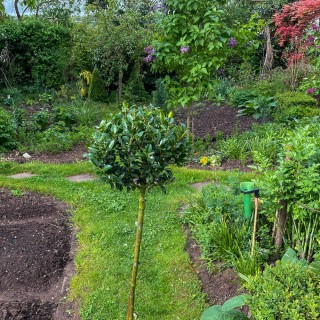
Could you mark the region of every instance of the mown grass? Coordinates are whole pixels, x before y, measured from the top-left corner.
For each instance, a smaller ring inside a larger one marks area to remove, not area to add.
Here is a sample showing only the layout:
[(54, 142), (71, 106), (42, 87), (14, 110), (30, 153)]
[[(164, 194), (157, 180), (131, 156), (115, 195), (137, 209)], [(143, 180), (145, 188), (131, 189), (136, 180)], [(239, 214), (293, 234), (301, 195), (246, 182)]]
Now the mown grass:
[[(109, 186), (99, 181), (76, 183), (69, 182), (65, 177), (70, 175), (93, 172), (92, 165), (82, 162), (77, 164), (59, 165), (47, 165), (39, 163), (31, 163), (20, 165), (9, 163), (0, 163), (0, 187), (32, 190), (51, 195), (70, 204), (72, 208), (71, 219), (77, 231), (77, 252), (75, 260), (76, 272), (71, 282), (71, 292), (69, 298), (78, 302), (81, 317), (85, 320), (125, 320), (130, 275), (133, 257), (133, 246), (135, 234), (135, 223), (138, 207), (138, 192), (128, 193), (111, 190)], [(178, 319), (187, 320), (200, 319), (201, 313), (205, 306), (205, 299), (196, 275), (190, 264), (188, 255), (185, 251), (185, 238), (177, 212), (182, 203), (188, 201), (196, 191), (187, 184), (211, 179), (223, 180), (231, 173), (190, 170), (183, 168), (173, 168), (176, 181), (168, 186), (166, 196), (158, 189), (151, 190), (147, 195), (146, 213), (137, 288), (136, 312), (140, 320), (171, 320)], [(15, 181), (5, 175), (27, 171), (40, 175), (39, 176)], [(248, 178), (248, 174), (242, 178)]]

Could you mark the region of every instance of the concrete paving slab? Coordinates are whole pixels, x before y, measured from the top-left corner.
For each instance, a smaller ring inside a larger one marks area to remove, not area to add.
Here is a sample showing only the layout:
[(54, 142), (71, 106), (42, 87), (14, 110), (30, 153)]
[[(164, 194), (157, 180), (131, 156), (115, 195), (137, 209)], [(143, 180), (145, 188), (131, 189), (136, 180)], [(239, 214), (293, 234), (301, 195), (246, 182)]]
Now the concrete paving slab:
[(11, 178), (16, 179), (20, 179), (34, 177), (38, 175), (34, 174), (33, 174), (29, 172), (22, 172), (24, 173), (20, 173), (9, 176)]
[(76, 182), (91, 181), (97, 179), (96, 177), (90, 174), (81, 174), (83, 175), (79, 175), (71, 176), (67, 177), (68, 180), (72, 182)]

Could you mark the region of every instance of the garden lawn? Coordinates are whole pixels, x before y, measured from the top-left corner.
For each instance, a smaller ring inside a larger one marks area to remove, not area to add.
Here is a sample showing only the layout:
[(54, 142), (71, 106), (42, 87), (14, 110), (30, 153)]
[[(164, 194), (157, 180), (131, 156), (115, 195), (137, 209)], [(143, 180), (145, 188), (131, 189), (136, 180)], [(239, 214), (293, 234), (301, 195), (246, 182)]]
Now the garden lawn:
[[(71, 205), (71, 219), (77, 232), (78, 248), (75, 261), (76, 272), (71, 282), (71, 292), (69, 298), (78, 302), (81, 319), (107, 320), (121, 320), (125, 319), (133, 255), (133, 247), (135, 235), (135, 223), (138, 207), (138, 192), (127, 193), (111, 190), (109, 186), (97, 180), (79, 183), (70, 182), (65, 177), (71, 175), (93, 172), (92, 165), (82, 162), (77, 164), (55, 165), (32, 163), (21, 165), (10, 163), (0, 163), (0, 187), (6, 187), (10, 189), (31, 190), (51, 195)], [(196, 192), (187, 184), (210, 179), (224, 179), (229, 173), (174, 168), (175, 182), (168, 186), (166, 195), (154, 188), (147, 196), (144, 230), (142, 244), (141, 263), (139, 267), (136, 304), (136, 312), (140, 320), (172, 320), (176, 319), (189, 320), (198, 320), (205, 305), (205, 299), (195, 272), (191, 267), (188, 255), (185, 251), (185, 238), (178, 215), (178, 208)], [(6, 175), (26, 171), (39, 175), (38, 177), (16, 180), (6, 177)]]

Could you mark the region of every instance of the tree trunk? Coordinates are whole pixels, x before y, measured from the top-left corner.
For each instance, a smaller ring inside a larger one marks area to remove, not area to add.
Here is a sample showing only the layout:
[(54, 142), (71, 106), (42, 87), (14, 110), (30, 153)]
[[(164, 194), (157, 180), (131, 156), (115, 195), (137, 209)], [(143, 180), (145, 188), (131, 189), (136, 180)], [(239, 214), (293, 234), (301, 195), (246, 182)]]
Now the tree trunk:
[(269, 25), (268, 24), (265, 30), (266, 40), (266, 49), (264, 62), (262, 72), (263, 75), (268, 74), (272, 69), (274, 57), (273, 56), (273, 50), (271, 40), (271, 34)]
[(142, 186), (140, 190), (139, 206), (138, 219), (136, 227), (136, 238), (134, 252), (134, 261), (132, 270), (132, 274), (130, 286), (130, 291), (128, 305), (128, 310), (126, 320), (134, 320), (134, 309), (135, 293), (136, 283), (138, 268), (141, 242), (142, 238), (143, 226), (145, 206), (145, 198), (146, 186)]
[(21, 16), (18, 5), (18, 0), (15, 0), (14, 3), (14, 7), (16, 14), (17, 17), (20, 21), (21, 17)]
[(119, 70), (118, 81), (118, 105), (121, 106), (122, 102), (122, 98), (123, 82), (123, 73), (122, 69)]
[(283, 237), (285, 232), (287, 219), (287, 202), (284, 200), (280, 200), (279, 203), (280, 208), (279, 208), (277, 220), (277, 228), (275, 237), (275, 241), (276, 251), (279, 252), (283, 244)]

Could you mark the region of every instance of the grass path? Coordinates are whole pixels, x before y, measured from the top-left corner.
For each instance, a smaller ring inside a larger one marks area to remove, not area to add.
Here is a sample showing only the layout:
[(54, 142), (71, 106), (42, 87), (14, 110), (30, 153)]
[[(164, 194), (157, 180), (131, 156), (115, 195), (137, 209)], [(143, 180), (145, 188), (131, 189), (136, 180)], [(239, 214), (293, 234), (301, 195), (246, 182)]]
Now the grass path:
[[(110, 189), (106, 184), (96, 181), (73, 183), (64, 178), (72, 174), (92, 173), (92, 166), (87, 163), (60, 165), (50, 165), (35, 163), (20, 165), (8, 163), (0, 163), (0, 187), (27, 189), (49, 194), (73, 206), (72, 221), (77, 231), (78, 249), (75, 261), (76, 273), (72, 280), (70, 298), (78, 301), (81, 318), (85, 320), (121, 320), (125, 319), (132, 261), (135, 232), (134, 226), (138, 208), (138, 193), (119, 192)], [(190, 199), (196, 191), (187, 184), (212, 179), (223, 179), (230, 173), (193, 170), (174, 168), (175, 182), (168, 186), (167, 196), (155, 188), (147, 196), (144, 232), (142, 243), (141, 262), (139, 269), (136, 305), (136, 312), (140, 320), (198, 320), (206, 304), (196, 275), (190, 264), (188, 254), (184, 251), (185, 239), (177, 213), (182, 203)], [(24, 171), (31, 172), (40, 176), (19, 180), (14, 180), (5, 176)]]

